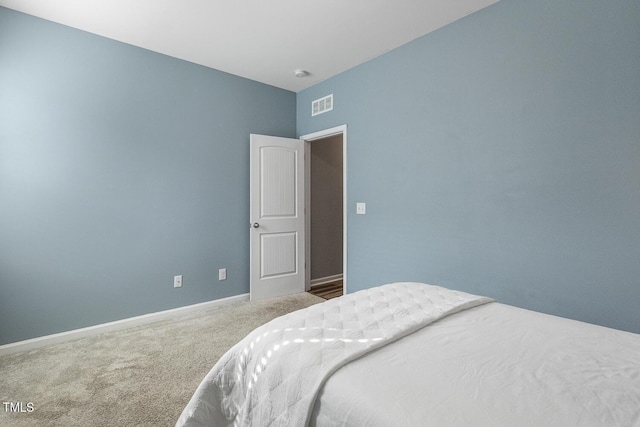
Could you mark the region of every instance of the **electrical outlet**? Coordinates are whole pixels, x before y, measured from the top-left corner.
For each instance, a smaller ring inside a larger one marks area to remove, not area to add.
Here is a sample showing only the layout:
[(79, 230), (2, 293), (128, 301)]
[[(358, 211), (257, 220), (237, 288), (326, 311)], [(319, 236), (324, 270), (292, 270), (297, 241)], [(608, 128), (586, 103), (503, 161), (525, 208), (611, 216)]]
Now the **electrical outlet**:
[(222, 268), (220, 269), (219, 270), (219, 281), (226, 280), (227, 276), (227, 270), (226, 268)]
[(177, 288), (182, 287), (183, 276), (181, 275), (177, 275), (175, 276), (174, 277), (174, 288)]

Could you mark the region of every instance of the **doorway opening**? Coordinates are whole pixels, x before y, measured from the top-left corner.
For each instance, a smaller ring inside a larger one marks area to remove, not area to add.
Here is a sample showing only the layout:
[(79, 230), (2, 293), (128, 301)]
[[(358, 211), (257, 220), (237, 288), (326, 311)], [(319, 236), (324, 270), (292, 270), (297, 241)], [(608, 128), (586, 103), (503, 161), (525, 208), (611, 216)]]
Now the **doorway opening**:
[(342, 126), (302, 137), (305, 142), (306, 230), (307, 239), (306, 258), (306, 290), (325, 299), (335, 298), (346, 293), (346, 147), (346, 126)]

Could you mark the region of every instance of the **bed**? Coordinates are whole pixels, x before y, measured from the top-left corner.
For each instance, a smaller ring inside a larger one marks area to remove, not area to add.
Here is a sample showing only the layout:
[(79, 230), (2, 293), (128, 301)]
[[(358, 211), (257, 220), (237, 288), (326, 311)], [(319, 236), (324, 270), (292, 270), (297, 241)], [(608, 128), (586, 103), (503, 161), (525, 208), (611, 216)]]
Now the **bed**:
[(499, 303), (484, 297), (421, 283), (404, 282), (390, 284), (351, 294), (280, 317), (256, 329), (221, 358), (203, 380), (177, 422), (176, 426), (439, 426), (620, 426), (640, 427), (640, 335), (542, 314)]

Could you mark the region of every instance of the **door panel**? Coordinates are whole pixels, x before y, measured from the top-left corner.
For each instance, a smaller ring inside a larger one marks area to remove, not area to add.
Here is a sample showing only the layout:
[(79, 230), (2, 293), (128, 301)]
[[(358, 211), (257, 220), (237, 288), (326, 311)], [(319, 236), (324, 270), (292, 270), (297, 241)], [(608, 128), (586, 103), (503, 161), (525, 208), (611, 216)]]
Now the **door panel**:
[(265, 233), (261, 234), (261, 251), (262, 255), (260, 279), (297, 273), (297, 232), (288, 232), (286, 233)]
[(299, 140), (251, 134), (250, 183), (250, 209), (251, 231), (250, 291), (252, 300), (264, 299), (304, 291), (304, 246), (305, 233), (304, 202), (304, 160), (303, 141)]
[(261, 180), (260, 199), (260, 218), (275, 217), (293, 217), (297, 215), (296, 192), (296, 151), (280, 147), (264, 146), (260, 148), (260, 176)]

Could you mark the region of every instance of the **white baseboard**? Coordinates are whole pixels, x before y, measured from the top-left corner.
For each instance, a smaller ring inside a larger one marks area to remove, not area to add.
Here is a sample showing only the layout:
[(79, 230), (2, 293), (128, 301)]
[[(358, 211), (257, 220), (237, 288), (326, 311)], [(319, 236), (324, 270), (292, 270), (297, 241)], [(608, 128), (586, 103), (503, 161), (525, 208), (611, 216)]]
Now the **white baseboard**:
[(249, 294), (241, 294), (243, 295), (234, 296), (167, 310), (133, 317), (97, 325), (54, 334), (3, 345), (0, 346), (0, 356), (20, 352), (27, 351), (50, 345), (64, 342), (108, 332), (120, 330), (142, 325), (186, 314), (220, 305), (225, 305), (237, 302), (249, 300)]
[(321, 285), (335, 281), (343, 279), (343, 274), (335, 274), (337, 275), (328, 276), (311, 280), (310, 283), (310, 287)]

